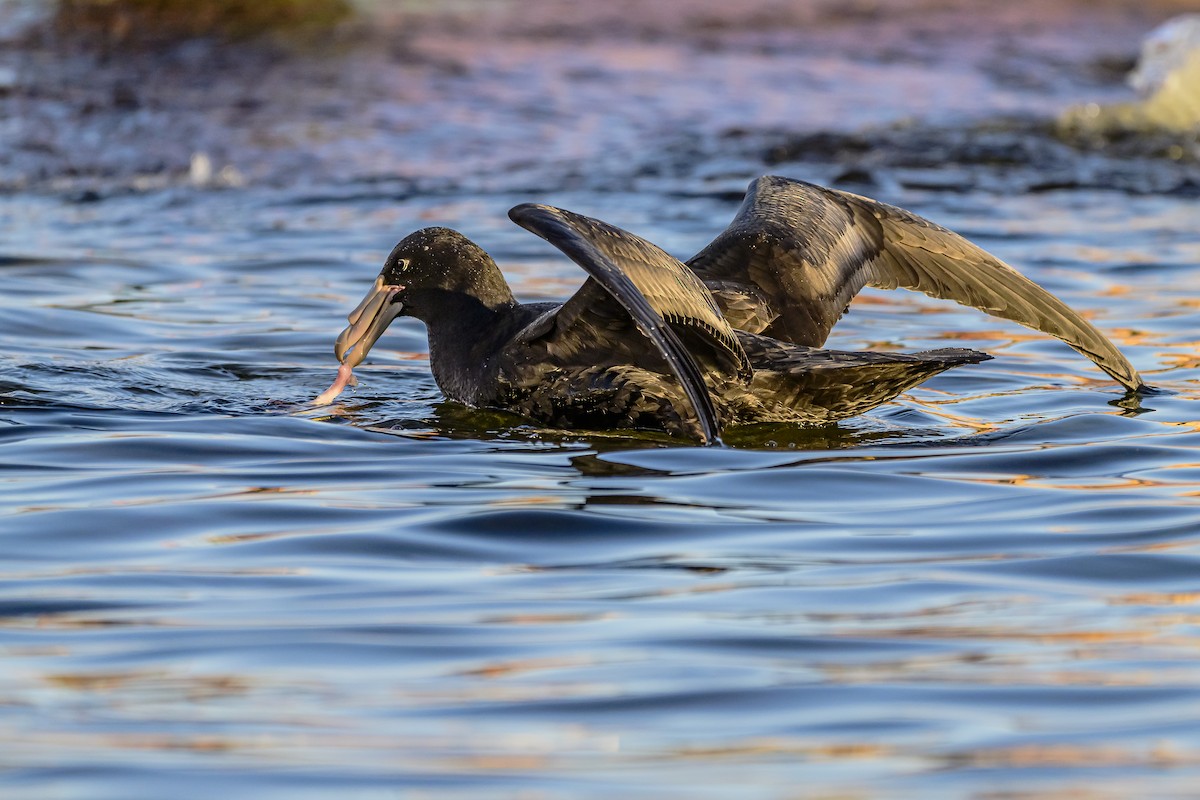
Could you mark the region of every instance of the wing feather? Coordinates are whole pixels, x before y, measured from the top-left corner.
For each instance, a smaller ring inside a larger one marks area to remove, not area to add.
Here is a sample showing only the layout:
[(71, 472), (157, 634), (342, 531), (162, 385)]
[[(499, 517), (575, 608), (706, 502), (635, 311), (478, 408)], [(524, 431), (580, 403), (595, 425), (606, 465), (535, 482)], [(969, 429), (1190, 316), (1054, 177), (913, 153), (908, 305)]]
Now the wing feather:
[(908, 211), (853, 194), (779, 177), (768, 176), (755, 180), (730, 227), (687, 263), (708, 283), (748, 283), (768, 298), (771, 308), (757, 317), (773, 321), (759, 333), (813, 347), (821, 346), (851, 300), (865, 286), (912, 289), (940, 299), (951, 300), (1054, 336), (1084, 355), (1128, 389), (1146, 389), (1139, 374), (1109, 339), (1070, 307), (1007, 264), (957, 234)]
[(575, 320), (598, 313), (611, 319), (611, 311), (602, 306), (614, 299), (626, 312), (634, 325), (653, 343), (686, 393), (707, 440), (716, 441), (719, 430), (718, 418), (701, 367), (675, 331), (682, 330), (708, 345), (728, 375), (746, 377), (752, 373), (748, 359), (704, 284), (680, 262), (641, 238), (603, 222), (557, 208), (535, 204), (522, 204), (509, 211), (510, 219), (556, 246), (591, 276), (582, 289), (565, 303), (556, 315), (556, 330), (569, 329)]

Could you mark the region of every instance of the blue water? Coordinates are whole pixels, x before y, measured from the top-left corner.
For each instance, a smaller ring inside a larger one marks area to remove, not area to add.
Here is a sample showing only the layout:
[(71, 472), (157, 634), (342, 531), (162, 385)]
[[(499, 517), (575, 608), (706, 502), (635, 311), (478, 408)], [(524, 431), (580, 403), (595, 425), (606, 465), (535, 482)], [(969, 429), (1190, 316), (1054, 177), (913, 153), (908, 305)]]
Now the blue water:
[[(947, 373), (868, 415), (833, 428), (772, 430), (741, 447), (707, 448), (534, 428), (442, 403), (428, 370), (420, 324), (402, 319), (359, 372), (363, 385), (329, 410), (302, 405), (333, 377), (332, 339), (397, 232), (420, 226), (433, 212), (490, 249), (526, 300), (564, 296), (581, 276), (539, 241), (501, 220), (517, 196), (297, 200), (290, 191), (179, 192), (76, 205), (49, 197), (5, 201), (0, 410), (3, 469), (0, 605), (0, 774), (11, 797), (209, 796), (232, 788), (261, 796), (612, 796), (730, 797), (752, 792), (910, 797), (1085, 791), (1102, 797), (1186, 794), (1200, 775), (1200, 637), (1200, 468), (1196, 456), (1197, 244), (1193, 200), (1112, 193), (890, 197), (963, 231), (1095, 316), (1162, 393), (1132, 405), (1096, 370), (1065, 347), (971, 311), (901, 293), (871, 293), (836, 330), (838, 347), (973, 345), (997, 359)], [(590, 192), (540, 198), (612, 220), (688, 253), (733, 212), (730, 199)]]
[[(651, 37), (599, 57), (603, 45), (567, 43), (494, 49), (475, 73), (436, 67), (430, 83), (397, 92), (449, 91), (453, 113), (422, 119), (421, 106), (377, 105), (387, 137), (296, 144), (371, 173), (356, 177), (303, 170), (293, 148), (233, 189), (195, 187), (184, 177), (112, 182), (91, 193), (51, 182), (0, 197), (0, 796), (17, 798), (598, 797), (1112, 798), (1193, 796), (1200, 777), (1200, 420), (1200, 217), (1194, 192), (1104, 189), (1113, 161), (1085, 154), (1056, 170), (1087, 173), (1076, 189), (1013, 190), (1004, 165), (910, 171), (869, 164), (871, 185), (846, 185), (957, 229), (1052, 290), (1107, 331), (1160, 393), (1136, 401), (1065, 345), (977, 312), (908, 293), (864, 292), (830, 342), (845, 349), (980, 348), (996, 359), (945, 373), (867, 415), (828, 428), (767, 427), (730, 434), (727, 447), (701, 448), (663, 438), (540, 429), (513, 417), (444, 403), (429, 373), (424, 329), (399, 319), (357, 372), (362, 385), (322, 410), (306, 404), (334, 378), (333, 340), (398, 238), (431, 223), (457, 227), (492, 253), (524, 301), (565, 298), (583, 281), (579, 269), (505, 218), (516, 202), (551, 202), (630, 229), (687, 258), (731, 219), (740, 187), (763, 171), (828, 182), (859, 164), (761, 162), (745, 135), (704, 140), (671, 127), (725, 92), (741, 92), (722, 112), (774, 127), (793, 113), (772, 89), (791, 68), (781, 51), (679, 55)], [(991, 79), (942, 71), (939, 62), (865, 61), (849, 72), (818, 51), (808, 60), (809, 129), (845, 111), (851, 128), (908, 101), (880, 80), (948, 89), (912, 100), (920, 110), (968, 94), (967, 106), (1056, 105), (1062, 84), (982, 92)], [(550, 67), (569, 71), (558, 126), (635, 89), (644, 93), (618, 112), (638, 120), (561, 136), (540, 115), (536, 92), (560, 86)], [(651, 103), (660, 76), (684, 73), (694, 57), (697, 89), (674, 110)], [(1155, 161), (1158, 176), (1195, 168)], [(455, 150), (454, 125), (476, 137)], [(395, 174), (406, 157), (415, 179)]]

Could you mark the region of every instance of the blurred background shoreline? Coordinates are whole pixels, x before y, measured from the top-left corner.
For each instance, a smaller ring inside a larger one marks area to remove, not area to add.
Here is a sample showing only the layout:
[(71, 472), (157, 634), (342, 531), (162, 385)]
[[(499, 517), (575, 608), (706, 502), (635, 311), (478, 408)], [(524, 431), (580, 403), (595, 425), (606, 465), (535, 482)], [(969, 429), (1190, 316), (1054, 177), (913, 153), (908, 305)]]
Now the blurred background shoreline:
[[(1054, 120), (1073, 104), (1112, 104), (1134, 96), (1124, 82), (1145, 32), (1191, 5), (1181, 0), (982, 3), (965, 0), (898, 0), (894, 2), (750, 2), (734, 11), (717, 2), (577, 4), (563, 0), (391, 3), (360, 1), (350, 11), (337, 0), (279, 0), (280, 5), (324, 6), (325, 15), (305, 11), (305, 26), (283, 14), (279, 30), (217, 26), (145, 31), (146, 20), (124, 18), (107, 2), (104, 14), (54, 13), (23, 0), (8, 0), (0, 6), (0, 188), (87, 198), (187, 185), (209, 188), (391, 181), (418, 191), (619, 184), (625, 189), (639, 177), (707, 173), (763, 171), (795, 136), (794, 152), (814, 143), (804, 137), (890, 131), (853, 147), (881, 150), (875, 160), (911, 162), (893, 131), (914, 125), (961, 129), (999, 119), (1023, 121), (1015, 137), (1052, 132)], [(1156, 143), (1133, 153), (1195, 163), (1194, 137), (1184, 146)], [(1096, 144), (1085, 135), (1069, 142), (1076, 147)]]

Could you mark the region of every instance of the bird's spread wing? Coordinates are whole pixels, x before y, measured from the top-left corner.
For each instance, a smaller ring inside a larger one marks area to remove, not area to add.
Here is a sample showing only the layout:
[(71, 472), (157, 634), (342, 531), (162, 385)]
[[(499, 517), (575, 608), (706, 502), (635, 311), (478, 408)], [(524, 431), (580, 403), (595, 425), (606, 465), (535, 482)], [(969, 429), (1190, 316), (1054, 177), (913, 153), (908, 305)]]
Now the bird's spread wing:
[(961, 236), (905, 210), (855, 195), (785, 178), (766, 176), (755, 180), (731, 225), (688, 263), (724, 303), (753, 304), (754, 296), (765, 297), (771, 308), (749, 315), (769, 323), (760, 332), (791, 342), (819, 347), (854, 296), (865, 286), (913, 289), (940, 299), (948, 299), (1021, 324), (1058, 338), (1084, 355), (1128, 389), (1145, 389), (1141, 377), (1112, 343), (1091, 324), (1044, 289)]
[(557, 311), (534, 322), (528, 334), (578, 338), (582, 332), (613, 328), (614, 316), (626, 320), (652, 342), (688, 396), (707, 440), (715, 440), (720, 426), (704, 377), (705, 370), (714, 370), (723, 377), (748, 379), (752, 371), (746, 356), (704, 284), (680, 262), (643, 239), (606, 223), (549, 206), (523, 203), (508, 212), (513, 221), (556, 246), (589, 274), (589, 281)]

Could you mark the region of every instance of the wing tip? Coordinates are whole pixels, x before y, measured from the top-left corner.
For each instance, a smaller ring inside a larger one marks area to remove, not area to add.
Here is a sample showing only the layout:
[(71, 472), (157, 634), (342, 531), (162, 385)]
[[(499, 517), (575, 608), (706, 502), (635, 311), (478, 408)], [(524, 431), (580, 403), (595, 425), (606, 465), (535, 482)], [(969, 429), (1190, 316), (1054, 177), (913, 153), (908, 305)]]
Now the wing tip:
[(754, 192), (761, 187), (768, 187), (772, 189), (777, 189), (783, 187), (811, 189), (815, 188), (829, 191), (826, 187), (822, 187), (800, 179), (771, 174), (764, 174), (752, 180), (748, 186), (748, 195)]
[(534, 203), (522, 203), (512, 207), (508, 212), (509, 219), (518, 224), (522, 224), (522, 220), (529, 218), (531, 215), (558, 210), (545, 205)]

